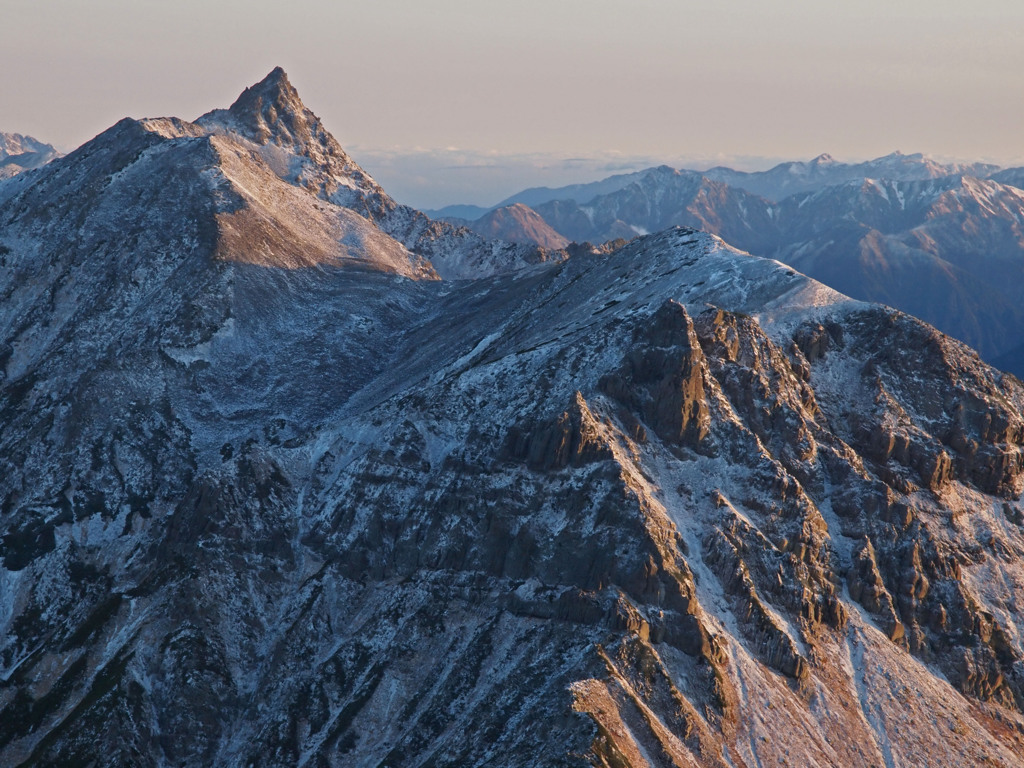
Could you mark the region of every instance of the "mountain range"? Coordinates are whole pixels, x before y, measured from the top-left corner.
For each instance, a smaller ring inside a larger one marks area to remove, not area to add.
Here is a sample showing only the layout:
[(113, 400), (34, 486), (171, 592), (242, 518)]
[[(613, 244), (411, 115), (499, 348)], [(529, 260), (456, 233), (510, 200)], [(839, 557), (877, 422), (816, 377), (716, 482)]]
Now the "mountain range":
[[(743, 252), (716, 235), (677, 225), (621, 243), (546, 248), (495, 241), (397, 204), (348, 156), (277, 68), (230, 106), (195, 119), (125, 119), (70, 154), (0, 183), (0, 764), (14, 766), (675, 766), (1024, 765), (1024, 386), (924, 322), (891, 308), (852, 299), (778, 261)], [(703, 201), (696, 211), (710, 220), (720, 182), (659, 170)], [(758, 219), (736, 207), (735, 229), (756, 238)], [(922, 183), (921, 196), (955, 193)]]
[(23, 171), (40, 167), (51, 160), (61, 155), (53, 146), (40, 141), (32, 137), (14, 133), (6, 133), (0, 132), (0, 180), (11, 177)]
[(562, 189), (528, 189), (475, 221), (460, 220), (461, 224), (485, 233), (494, 218), (531, 220), (530, 229), (505, 227), (503, 237), (519, 242), (555, 242), (558, 235), (577, 242), (626, 239), (674, 225), (693, 226), (716, 234), (741, 249), (782, 261), (852, 297), (885, 303), (919, 317), (977, 348), (986, 359), (1024, 377), (1024, 228), (1024, 193), (1021, 189), (1021, 169), (1002, 170), (989, 164), (940, 164), (925, 156), (895, 154), (864, 163), (843, 165), (825, 154), (808, 163), (786, 163), (760, 173), (745, 173), (719, 167), (700, 173), (665, 166)]

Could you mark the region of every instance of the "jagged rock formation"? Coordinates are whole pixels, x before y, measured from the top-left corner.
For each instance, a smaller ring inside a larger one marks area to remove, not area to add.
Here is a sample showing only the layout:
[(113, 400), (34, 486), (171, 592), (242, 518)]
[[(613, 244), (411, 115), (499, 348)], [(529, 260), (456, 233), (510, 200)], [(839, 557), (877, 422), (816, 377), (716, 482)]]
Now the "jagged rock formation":
[[(485, 277), (450, 282), (432, 258), (381, 232), (370, 181), (345, 175), (345, 163), (296, 102), (271, 119), (267, 99), (250, 89), (233, 116), (124, 123), (38, 173), (0, 206), (0, 340), (0, 597), (0, 762), (6, 765), (529, 765), (662, 766), (1021, 764), (1024, 751), (1024, 508), (1024, 388), (915, 318), (848, 299), (778, 263), (738, 252), (712, 236), (676, 228), (609, 252), (587, 251), (537, 265), (480, 260)], [(340, 191), (358, 210), (331, 202)]]
[(290, 184), (304, 189), (325, 201), (362, 215), (410, 251), (432, 261), (437, 272), (447, 279), (473, 277), (543, 261), (553, 256), (542, 249), (483, 239), (466, 229), (430, 219), (420, 212), (397, 203), (364, 171), (352, 160), (314, 114), (306, 108), (281, 68), (276, 68), (261, 82), (247, 89), (229, 109), (212, 111), (196, 120), (197, 125), (217, 135), (223, 135), (255, 151), (274, 174)]

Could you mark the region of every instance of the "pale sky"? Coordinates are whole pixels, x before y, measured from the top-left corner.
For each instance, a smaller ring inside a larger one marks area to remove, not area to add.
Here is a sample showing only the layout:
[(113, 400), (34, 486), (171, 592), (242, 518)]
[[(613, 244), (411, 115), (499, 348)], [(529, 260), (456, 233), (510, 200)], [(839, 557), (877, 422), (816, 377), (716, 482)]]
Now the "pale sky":
[(766, 166), (781, 158), (808, 159), (824, 151), (850, 162), (899, 151), (1024, 166), (1024, 3), (1020, 0), (857, 0), (455, 0), (246, 0), (4, 0), (0, 9), (0, 130), (27, 133), (70, 150), (126, 115), (195, 117), (211, 108), (229, 105), (241, 90), (281, 64), (308, 105), (351, 153), (399, 199), (426, 208), (453, 202), (492, 203), (524, 186), (593, 180), (620, 169), (652, 164)]

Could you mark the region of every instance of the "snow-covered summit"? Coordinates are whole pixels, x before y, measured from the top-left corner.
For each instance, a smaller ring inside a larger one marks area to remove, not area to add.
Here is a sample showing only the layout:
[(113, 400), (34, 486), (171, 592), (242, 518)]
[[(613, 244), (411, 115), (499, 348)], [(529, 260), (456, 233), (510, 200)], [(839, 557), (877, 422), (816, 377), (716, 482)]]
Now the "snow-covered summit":
[(533, 246), (486, 240), (465, 228), (440, 221), (433, 221), (421, 212), (394, 201), (370, 175), (351, 158), (314, 113), (306, 107), (283, 69), (277, 66), (260, 82), (246, 89), (228, 109), (213, 110), (197, 119), (195, 125), (253, 150), (278, 177), (311, 193), (319, 199), (353, 211), (371, 221), (379, 230), (422, 258), (430, 260), (439, 275), (447, 280), (516, 270), (526, 265), (553, 257)]
[(982, 163), (943, 163), (923, 153), (906, 154), (896, 151), (887, 155), (859, 163), (840, 162), (826, 152), (807, 162), (798, 161), (782, 163), (766, 171), (750, 172), (738, 171), (721, 166), (703, 172), (709, 178), (723, 182), (774, 201), (779, 201), (793, 194), (816, 191), (835, 185), (866, 178), (893, 181), (914, 181), (940, 178), (953, 175), (970, 175), (983, 178), (997, 171), (999, 167)]
[(214, 133), (225, 134), (251, 142), (260, 148), (260, 153), (282, 178), (298, 183), (319, 195), (345, 206), (371, 214), (378, 211), (387, 196), (377, 182), (348, 155), (319, 119), (305, 104), (281, 67), (276, 67), (262, 80), (244, 91), (228, 109), (216, 109), (196, 119), (196, 124)]
[[(245, 89), (227, 111), (236, 126), (250, 138), (262, 144), (272, 141), (279, 144), (300, 147), (314, 142), (314, 134), (324, 132), (320, 121), (303, 103), (298, 93), (281, 67), (276, 67), (263, 80)], [(216, 110), (196, 120), (201, 124), (214, 121), (215, 116), (223, 115), (224, 110)]]

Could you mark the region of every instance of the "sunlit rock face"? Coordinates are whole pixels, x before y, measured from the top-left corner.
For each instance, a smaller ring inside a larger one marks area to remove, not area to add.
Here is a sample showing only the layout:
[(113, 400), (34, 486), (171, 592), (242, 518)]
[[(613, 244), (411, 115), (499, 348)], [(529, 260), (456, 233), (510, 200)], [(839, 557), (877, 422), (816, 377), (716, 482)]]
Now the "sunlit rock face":
[(612, 250), (535, 251), (485, 240), (387, 202), (275, 72), (227, 109), (198, 120), (125, 121), (22, 181), (0, 207), (0, 763), (7, 765), (570, 765), (631, 766), (1023, 764), (1024, 540), (1024, 388), (933, 328), (890, 309), (851, 300), (776, 262), (749, 256), (708, 235), (677, 227)]
[(61, 156), (56, 148), (33, 137), (15, 133), (8, 133), (0, 132), (0, 181), (10, 178), (25, 171), (41, 167), (50, 161)]

